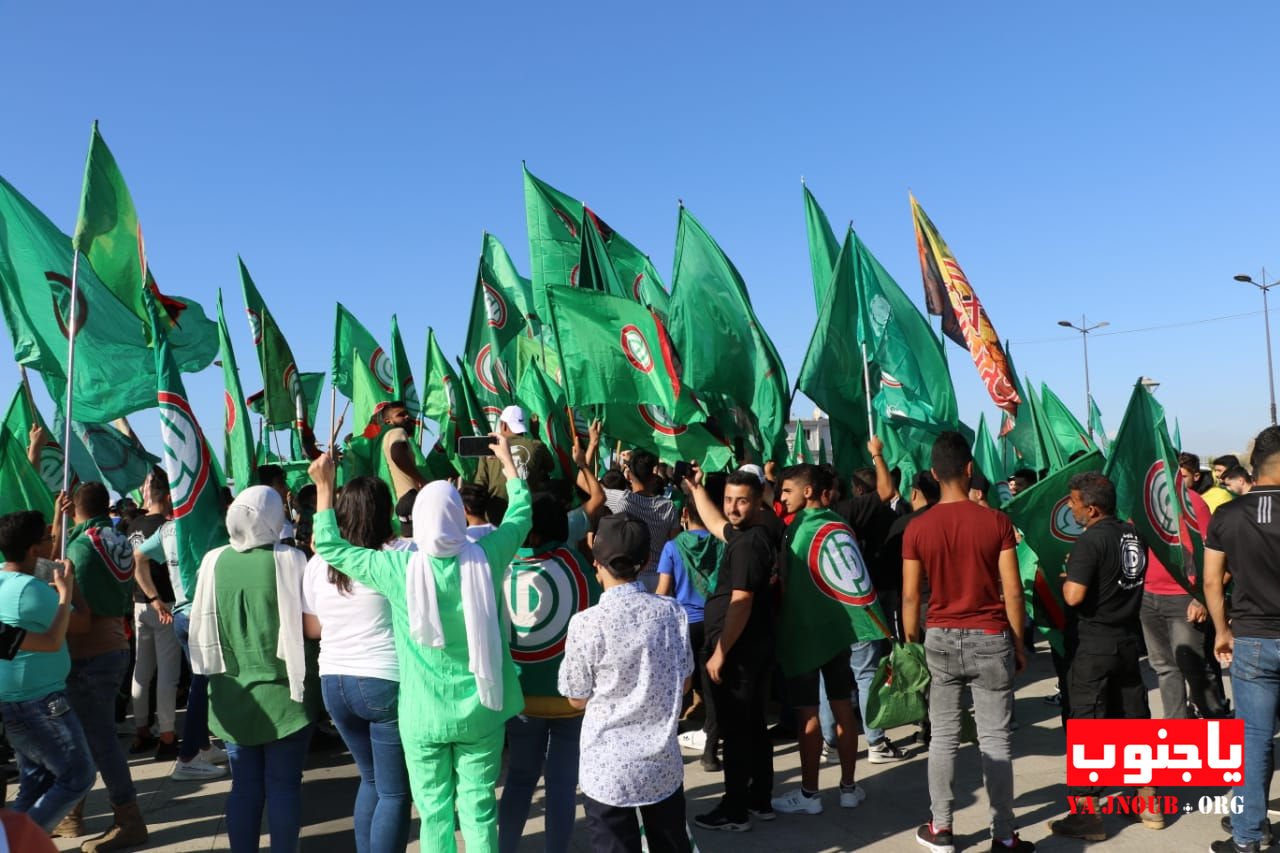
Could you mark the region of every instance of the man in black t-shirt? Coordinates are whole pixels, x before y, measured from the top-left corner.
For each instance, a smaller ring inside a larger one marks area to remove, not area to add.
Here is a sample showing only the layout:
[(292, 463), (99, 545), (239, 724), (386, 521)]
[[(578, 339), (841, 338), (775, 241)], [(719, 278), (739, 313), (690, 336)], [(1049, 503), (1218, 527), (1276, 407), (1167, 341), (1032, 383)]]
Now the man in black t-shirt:
[[(1280, 511), (1280, 451), (1280, 427), (1269, 426), (1256, 437), (1251, 460), (1255, 482), (1250, 492), (1218, 507), (1211, 519), (1205, 543), (1203, 580), (1205, 600), (1216, 630), (1215, 655), (1224, 667), (1230, 665), (1236, 716), (1245, 720), (1244, 752), (1243, 813), (1230, 821), (1233, 838), (1213, 843), (1212, 853), (1244, 853), (1261, 849), (1267, 810), (1267, 794), (1272, 774), (1272, 745), (1280, 679)], [(1229, 625), (1224, 598), (1225, 573), (1231, 574), (1233, 590)]]
[[(1132, 526), (1115, 518), (1116, 498), (1114, 485), (1100, 473), (1088, 472), (1070, 478), (1069, 507), (1076, 521), (1086, 529), (1076, 541), (1069, 556), (1062, 596), (1071, 609), (1072, 618), (1067, 627), (1067, 696), (1071, 719), (1145, 719), (1151, 717), (1140, 669), (1141, 639), (1140, 615), (1146, 566), (1146, 547)], [(1055, 834), (1097, 842), (1107, 837), (1097, 809), (1073, 808), (1069, 817), (1049, 823)], [(1158, 813), (1142, 812), (1142, 821), (1149, 829), (1163, 828), (1163, 817)], [(1077, 799), (1099, 796), (1100, 788), (1069, 788), (1068, 795)], [(1139, 796), (1155, 796), (1155, 788), (1138, 788)]]
[(775, 637), (771, 585), (779, 544), (765, 523), (762, 482), (753, 472), (735, 471), (726, 480), (722, 513), (697, 480), (681, 482), (708, 529), (726, 543), (715, 587), (704, 608), (707, 665), (722, 743), (725, 795), (712, 811), (694, 818), (702, 828), (735, 831), (751, 829), (750, 817), (772, 821), (772, 748), (764, 712), (773, 658)]

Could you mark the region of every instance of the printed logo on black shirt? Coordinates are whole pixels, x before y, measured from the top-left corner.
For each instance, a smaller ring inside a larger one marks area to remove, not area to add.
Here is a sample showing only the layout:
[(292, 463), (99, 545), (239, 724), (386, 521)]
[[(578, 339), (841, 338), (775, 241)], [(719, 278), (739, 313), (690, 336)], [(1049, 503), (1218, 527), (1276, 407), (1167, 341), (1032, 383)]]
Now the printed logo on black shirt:
[(1143, 585), (1146, 567), (1146, 549), (1141, 540), (1135, 532), (1123, 532), (1120, 538), (1121, 576), (1119, 580), (1119, 587), (1128, 590)]

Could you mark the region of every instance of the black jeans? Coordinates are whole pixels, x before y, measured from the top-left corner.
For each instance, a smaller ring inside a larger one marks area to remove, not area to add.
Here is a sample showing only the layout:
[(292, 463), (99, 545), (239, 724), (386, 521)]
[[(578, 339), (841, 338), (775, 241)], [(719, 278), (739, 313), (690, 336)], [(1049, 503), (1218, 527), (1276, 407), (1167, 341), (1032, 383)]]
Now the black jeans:
[(695, 668), (693, 684), (701, 694), (705, 710), (705, 719), (703, 730), (706, 734), (706, 744), (703, 754), (714, 756), (718, 748), (720, 737), (716, 718), (715, 703), (712, 691), (712, 682), (706, 670), (706, 664), (709, 654), (705, 646), (705, 622), (697, 622), (688, 624), (690, 641), (695, 658)]
[[(584, 807), (593, 853), (640, 853), (642, 843), (636, 807), (618, 807), (605, 804), (584, 796)], [(665, 799), (653, 804), (638, 807), (644, 826), (644, 837), (651, 853), (690, 853), (691, 849), (689, 839), (683, 786)]]
[[(1086, 624), (1080, 628), (1085, 632), (1076, 642), (1070, 658), (1067, 678), (1070, 719), (1150, 719), (1150, 713), (1139, 663), (1141, 640), (1136, 633), (1100, 630)], [(1097, 787), (1069, 788), (1068, 794), (1074, 796), (1098, 796), (1103, 790)]]
[(773, 776), (773, 753), (765, 712), (770, 686), (772, 662), (768, 653), (735, 647), (727, 658), (721, 672), (721, 683), (711, 685), (722, 746), (722, 761), (725, 780), (725, 793), (720, 807), (734, 820), (746, 820), (749, 808), (764, 809), (770, 807)]

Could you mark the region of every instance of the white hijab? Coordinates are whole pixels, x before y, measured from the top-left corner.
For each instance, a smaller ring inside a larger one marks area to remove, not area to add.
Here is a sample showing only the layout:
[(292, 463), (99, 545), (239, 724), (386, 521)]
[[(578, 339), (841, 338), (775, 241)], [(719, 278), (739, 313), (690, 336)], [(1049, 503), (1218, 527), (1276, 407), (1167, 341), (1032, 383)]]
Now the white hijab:
[(484, 551), (467, 537), (467, 522), (459, 492), (446, 481), (435, 481), (422, 488), (415, 501), (413, 511), (414, 539), (418, 547), (409, 564), (406, 576), (406, 601), (411, 639), (424, 646), (443, 648), (445, 641), (434, 577), (429, 558), (458, 558), (460, 585), (470, 672), (474, 675), (480, 701), (487, 709), (500, 710), (503, 705), (503, 662), (499, 615), (490, 567)]
[(299, 550), (279, 543), (285, 521), (283, 501), (274, 489), (264, 486), (253, 486), (242, 491), (228, 510), (226, 522), (231, 545), (207, 553), (198, 571), (197, 584), (191, 612), (190, 649), (192, 670), (197, 674), (210, 675), (225, 673), (225, 667), (216, 611), (216, 570), (218, 559), (227, 547), (242, 553), (256, 547), (273, 545), (279, 626), (276, 655), (285, 662), (291, 699), (302, 703), (306, 665), (302, 628), (301, 591), (306, 559)]

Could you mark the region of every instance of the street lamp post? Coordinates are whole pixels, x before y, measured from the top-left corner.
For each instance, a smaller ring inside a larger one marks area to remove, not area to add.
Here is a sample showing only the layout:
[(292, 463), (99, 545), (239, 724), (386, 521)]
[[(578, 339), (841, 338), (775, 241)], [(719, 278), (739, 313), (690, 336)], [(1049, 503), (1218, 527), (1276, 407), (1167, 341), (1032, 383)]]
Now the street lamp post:
[(1090, 439), (1094, 440), (1092, 420), (1090, 416), (1092, 399), (1091, 394), (1088, 355), (1088, 334), (1098, 329), (1108, 326), (1109, 322), (1103, 321), (1090, 326), (1087, 322), (1086, 316), (1082, 314), (1081, 324), (1078, 326), (1070, 321), (1064, 320), (1058, 321), (1058, 325), (1076, 330), (1082, 334), (1086, 399), (1085, 416)]
[(1234, 275), (1235, 280), (1253, 285), (1262, 291), (1264, 308), (1264, 325), (1266, 337), (1267, 364), (1268, 370), (1268, 382), (1270, 397), (1270, 416), (1272, 425), (1277, 425), (1277, 412), (1272, 355), (1271, 338), (1269, 320), (1268, 291), (1277, 284), (1280, 284), (1280, 280), (1267, 283), (1265, 267), (1263, 267), (1261, 276), (1262, 282), (1254, 281), (1251, 276), (1244, 274)]

